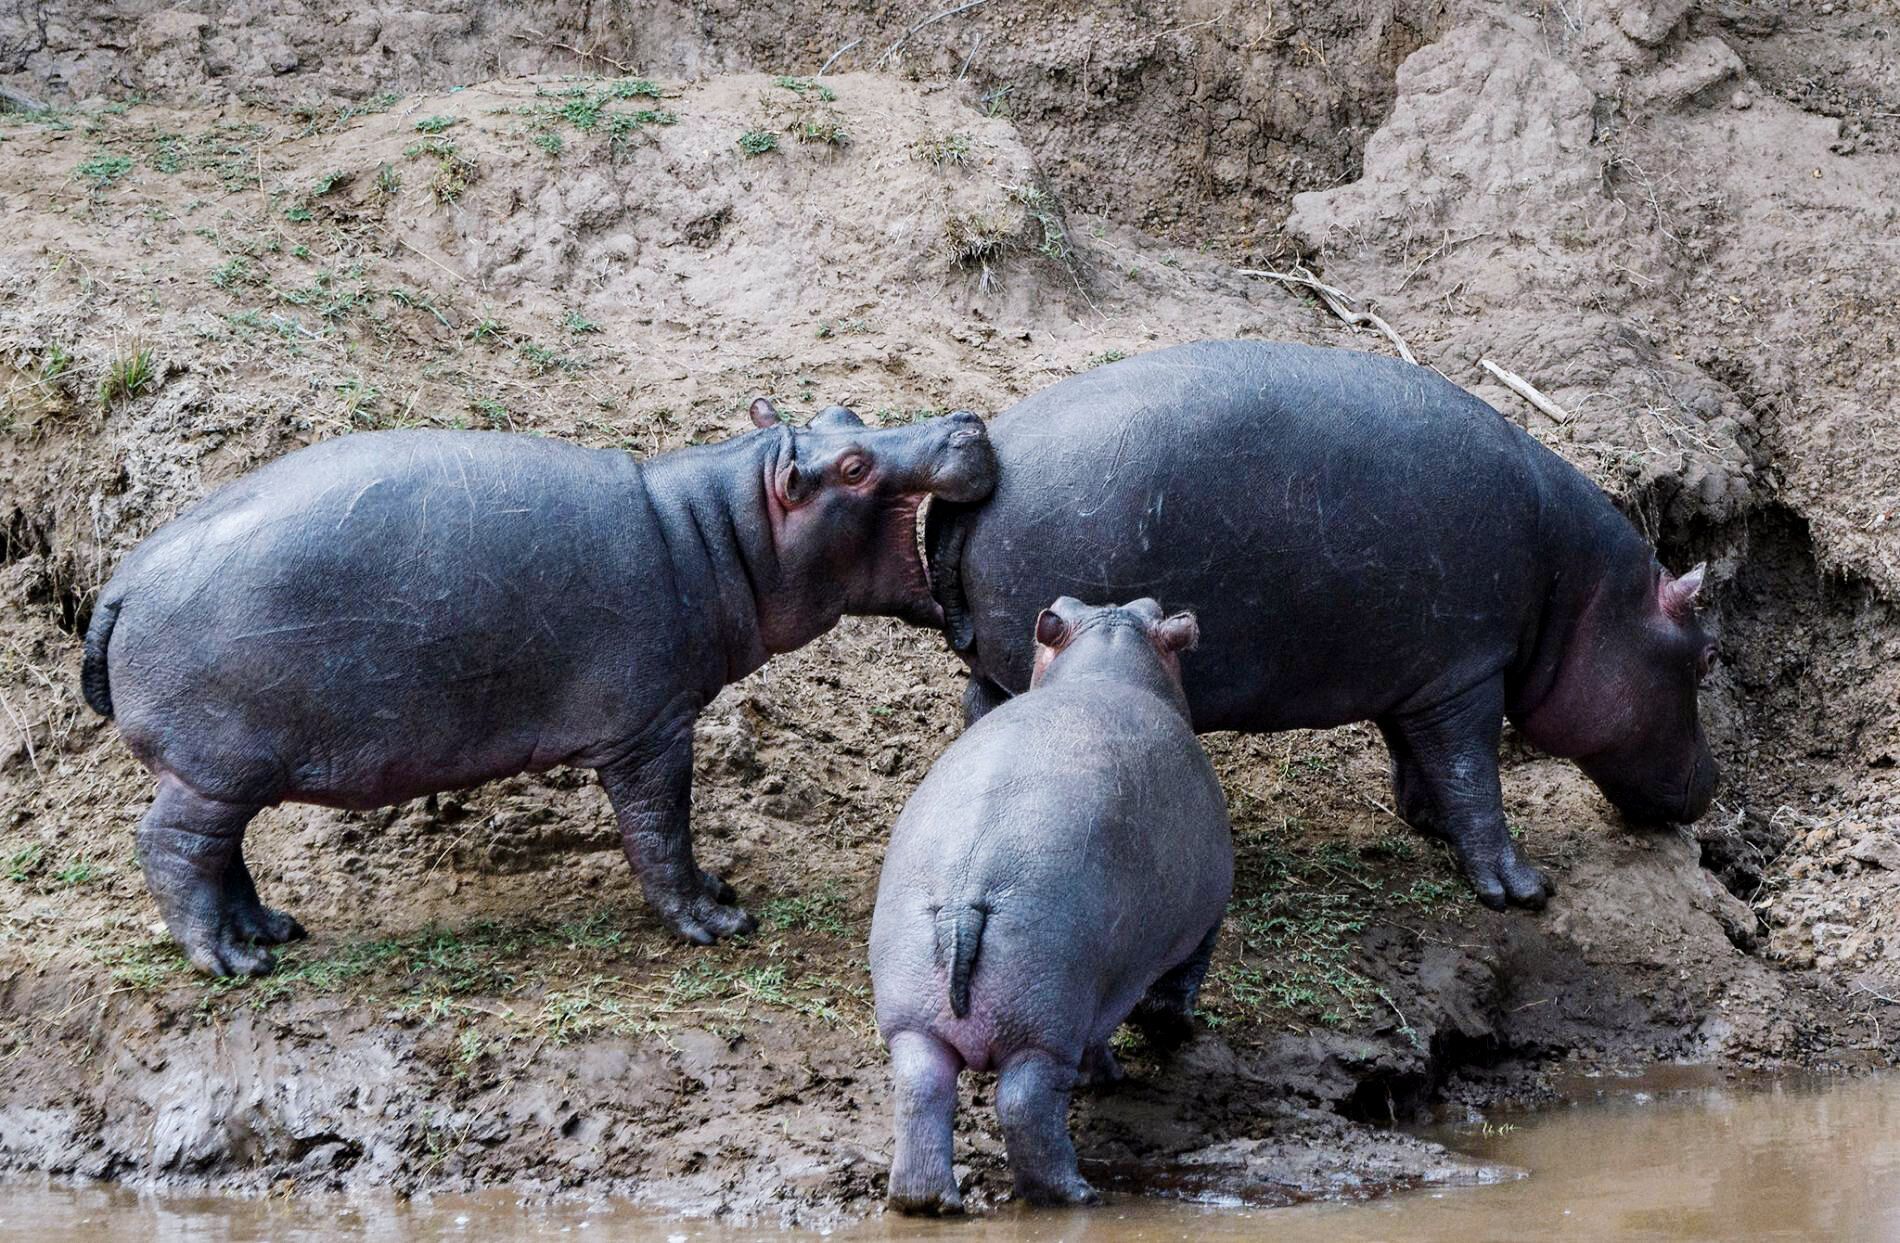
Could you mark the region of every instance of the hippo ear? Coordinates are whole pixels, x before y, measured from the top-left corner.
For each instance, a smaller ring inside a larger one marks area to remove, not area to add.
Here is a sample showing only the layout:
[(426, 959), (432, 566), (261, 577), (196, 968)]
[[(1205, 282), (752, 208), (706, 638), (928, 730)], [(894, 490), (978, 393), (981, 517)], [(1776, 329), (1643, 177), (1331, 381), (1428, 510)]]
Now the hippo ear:
[(772, 402), (764, 396), (758, 396), (749, 407), (750, 416), (756, 427), (763, 429), (777, 426), (781, 421), (780, 416)]
[(1692, 617), (1696, 599), (1704, 583), (1706, 568), (1706, 563), (1699, 563), (1681, 577), (1673, 578), (1664, 573), (1658, 584), (1658, 602), (1665, 615), (1679, 622), (1686, 622)]
[(1194, 649), (1198, 644), (1200, 633), (1196, 616), (1190, 612), (1182, 612), (1166, 618), (1157, 624), (1153, 630), (1157, 643), (1164, 652), (1175, 654)]
[(861, 418), (848, 408), (838, 405), (833, 405), (827, 407), (813, 418), (809, 426), (814, 429), (823, 430), (837, 428), (861, 428), (865, 426)]
[(1069, 638), (1070, 626), (1051, 608), (1045, 608), (1038, 616), (1035, 628), (1035, 638), (1037, 643), (1048, 648), (1058, 648)]

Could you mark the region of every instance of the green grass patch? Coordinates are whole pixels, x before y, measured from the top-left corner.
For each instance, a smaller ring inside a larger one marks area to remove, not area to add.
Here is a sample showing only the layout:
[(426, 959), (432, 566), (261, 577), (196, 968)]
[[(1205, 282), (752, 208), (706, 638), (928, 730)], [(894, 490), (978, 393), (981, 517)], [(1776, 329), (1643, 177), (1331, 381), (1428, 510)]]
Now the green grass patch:
[(1396, 890), (1385, 883), (1380, 863), (1393, 857), (1383, 840), (1363, 849), (1338, 839), (1309, 843), (1310, 833), (1296, 818), (1236, 830), (1236, 892), (1225, 924), (1220, 966), (1210, 974), (1203, 1004), (1211, 1026), (1232, 1022), (1316, 1024), (1333, 1028), (1365, 1025), (1389, 1006), (1375, 983), (1361, 971), (1360, 938), (1373, 919), (1396, 910), (1435, 916), (1448, 913), (1464, 896), (1463, 884), (1451, 877), (1415, 877)]
[(801, 78), (788, 75), (778, 75), (772, 80), (775, 86), (792, 92), (802, 98), (809, 96), (821, 101), (828, 102), (834, 101), (839, 97), (829, 86), (809, 78)]
[(102, 409), (108, 408), (119, 401), (132, 399), (150, 390), (156, 383), (156, 357), (151, 347), (139, 346), (130, 350), (109, 364), (98, 388), (98, 401)]
[(113, 154), (98, 154), (81, 163), (75, 170), (76, 175), (90, 182), (94, 188), (105, 188), (130, 172), (133, 167), (133, 160), (129, 157)]
[(818, 893), (788, 895), (770, 899), (758, 909), (762, 927), (767, 930), (801, 930), (842, 937), (853, 935), (854, 929), (847, 917), (842, 897), (834, 889)]
[(742, 152), (749, 157), (770, 153), (778, 149), (778, 139), (776, 134), (770, 131), (759, 129), (752, 129), (742, 133), (737, 140), (737, 144)]

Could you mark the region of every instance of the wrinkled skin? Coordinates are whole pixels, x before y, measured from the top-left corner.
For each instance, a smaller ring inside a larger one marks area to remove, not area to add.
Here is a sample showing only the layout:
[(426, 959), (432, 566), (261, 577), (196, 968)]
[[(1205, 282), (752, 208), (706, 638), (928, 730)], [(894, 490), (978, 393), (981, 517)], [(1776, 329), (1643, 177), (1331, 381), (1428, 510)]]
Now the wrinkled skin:
[(533, 436), (405, 430), (345, 436), (301, 450), (234, 481), (136, 547), (101, 593), (87, 638), (84, 691), (159, 781), (138, 837), (147, 883), (169, 928), (198, 967), (213, 974), (261, 975), (273, 965), (266, 947), (303, 935), (295, 919), (262, 905), (240, 852), (244, 828), (259, 809), (285, 800), (366, 809), (565, 763), (597, 770), (647, 899), (674, 932), (703, 944), (754, 926), (727, 884), (696, 866), (689, 828), (692, 734), (697, 713), (725, 685), (823, 633), (847, 611), (938, 623), (915, 548), (915, 513), (925, 497), (978, 500), (994, 485), (994, 461), (980, 420), (961, 412), (904, 428), (872, 430), (837, 406), (795, 430), (762, 398), (752, 406), (760, 431), (646, 461)]
[(1222, 790), (1188, 720), (1178, 655), (1196, 641), (1195, 620), (1185, 613), (1166, 619), (1153, 599), (1094, 609), (1064, 597), (1034, 622), (1035, 687), (979, 720), (944, 753), (907, 805), (894, 830), (881, 877), (870, 940), (878, 1027), (892, 1054), (896, 1132), (889, 1200), (905, 1213), (955, 1212), (962, 1206), (952, 1171), (952, 1125), (960, 1070), (998, 1071), (996, 1104), (1019, 1197), (1038, 1203), (1092, 1203), (1097, 1196), (1079, 1174), (1066, 1118), (1075, 1083), (1120, 1078), (1108, 1039), (1129, 1016), (1156, 1037), (1183, 1035), (1232, 886), (1232, 843)]
[(1717, 773), (1698, 719), (1696, 696), (1713, 651), (1692, 610), (1701, 568), (1674, 580), (1658, 566), (1651, 548), (1585, 477), (1488, 406), (1425, 368), (1361, 353), (1252, 341), (1191, 343), (1095, 369), (1036, 394), (991, 421), (1001, 482), (981, 506), (933, 505), (927, 525), (932, 577), (951, 642), (973, 671), (965, 708), (970, 720), (1028, 684), (1034, 655), (1024, 635), (1041, 602), (1060, 594), (1154, 597), (1197, 612), (1205, 641), (1182, 665), (1196, 729), (1270, 731), (1376, 721), (1390, 749), (1396, 808), (1412, 826), (1449, 841), (1478, 897), (1488, 905), (1542, 906), (1551, 884), (1521, 857), (1504, 824), (1496, 757), (1502, 721), (1508, 716), (1534, 745), (1577, 763), (1630, 819), (1694, 821), (1710, 806)]

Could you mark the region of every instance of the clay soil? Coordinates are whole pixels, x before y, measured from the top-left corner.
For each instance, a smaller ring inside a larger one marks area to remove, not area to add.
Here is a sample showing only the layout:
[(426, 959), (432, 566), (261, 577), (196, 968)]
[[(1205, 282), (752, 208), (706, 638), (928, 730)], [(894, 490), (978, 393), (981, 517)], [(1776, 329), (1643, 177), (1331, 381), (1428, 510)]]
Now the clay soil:
[[(260, 982), (198, 979), (161, 933), (131, 851), (149, 780), (78, 696), (79, 635), (117, 558), (205, 491), (313, 439), (384, 426), (497, 428), (649, 453), (737, 433), (756, 391), (802, 416), (836, 400), (884, 423), (960, 406), (984, 412), (1116, 356), (1201, 337), (1255, 335), (1390, 352), (1385, 336), (1345, 326), (1303, 290), (1255, 273), (1304, 266), (1386, 318), (1424, 363), (1474, 390), (1597, 479), (1679, 570), (1706, 558), (1721, 659), (1703, 706), (1728, 782), (1705, 823), (1657, 832), (1623, 826), (1575, 769), (1506, 740), (1508, 816), (1561, 888), (1547, 912), (1492, 914), (1471, 901), (1445, 855), (1394, 819), (1372, 730), (1209, 740), (1234, 810), (1240, 882), (1193, 1042), (1170, 1057), (1130, 1042), (1128, 1085), (1077, 1101), (1086, 1170), (1124, 1192), (1235, 1194), (1264, 1203), (1487, 1175), (1390, 1124), (1541, 1092), (1554, 1071), (1690, 1060), (1739, 1071), (1886, 1065), (1900, 1043), (1900, 544), (1900, 51), (1889, 1), (1614, 0), (1598, 5), (997, 1), (904, 34), (943, 6), (906, 3), (376, 6), (0, 5), (0, 173), (0, 1168), (240, 1190), (520, 1188), (626, 1194), (663, 1210), (817, 1222), (876, 1212), (890, 1149), (883, 1056), (871, 1026), (864, 945), (884, 837), (904, 798), (956, 731), (961, 668), (936, 634), (856, 619), (724, 693), (699, 728), (698, 848), (762, 916), (757, 935), (705, 951), (673, 943), (639, 902), (599, 791), (564, 771), (361, 815), (284, 806), (253, 826), (248, 853), (263, 892), (313, 931)], [(1008, 1196), (987, 1082), (971, 1082), (959, 1140), (974, 1204)], [(1525, 376), (1567, 416), (1537, 412), (1479, 362)]]

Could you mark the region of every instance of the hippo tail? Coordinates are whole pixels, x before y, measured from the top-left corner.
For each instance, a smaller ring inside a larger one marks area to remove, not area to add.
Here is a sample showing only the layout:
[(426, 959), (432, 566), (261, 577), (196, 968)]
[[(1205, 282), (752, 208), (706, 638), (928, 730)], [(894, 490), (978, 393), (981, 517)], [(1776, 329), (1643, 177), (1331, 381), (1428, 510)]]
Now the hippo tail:
[(953, 1017), (965, 1018), (970, 1009), (970, 986), (987, 917), (987, 909), (974, 903), (960, 903), (946, 906), (938, 913), (936, 925), (940, 958), (949, 964), (949, 1000)]
[(101, 599), (95, 607), (85, 636), (80, 688), (86, 701), (101, 716), (112, 719), (114, 711), (109, 679), (107, 657), (109, 639), (115, 626), (122, 601)]
[(931, 594), (942, 610), (944, 632), (952, 650), (966, 654), (974, 642), (974, 628), (964, 584), (962, 560), (976, 506), (933, 500), (925, 514), (925, 554)]

